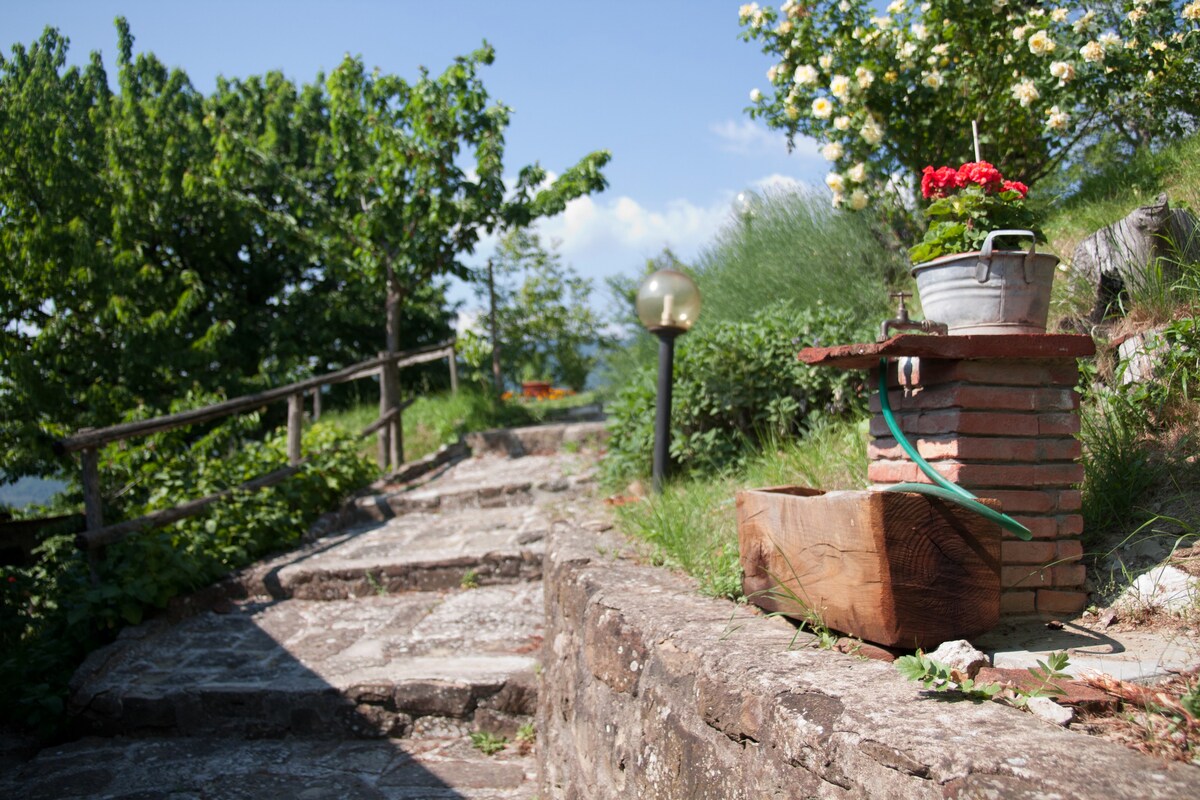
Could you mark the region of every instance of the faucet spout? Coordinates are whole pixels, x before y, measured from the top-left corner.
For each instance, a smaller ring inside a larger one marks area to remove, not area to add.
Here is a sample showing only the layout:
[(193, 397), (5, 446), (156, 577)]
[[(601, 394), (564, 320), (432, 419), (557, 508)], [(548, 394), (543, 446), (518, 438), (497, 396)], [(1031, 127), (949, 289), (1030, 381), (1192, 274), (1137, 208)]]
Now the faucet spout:
[(905, 303), (905, 298), (912, 297), (911, 293), (903, 292), (891, 293), (890, 297), (898, 298), (897, 316), (893, 319), (885, 320), (881, 325), (879, 341), (884, 341), (889, 338), (889, 330), (903, 331), (908, 330), (916, 330), (937, 335), (947, 335), (948, 331), (946, 324), (929, 320), (911, 321)]

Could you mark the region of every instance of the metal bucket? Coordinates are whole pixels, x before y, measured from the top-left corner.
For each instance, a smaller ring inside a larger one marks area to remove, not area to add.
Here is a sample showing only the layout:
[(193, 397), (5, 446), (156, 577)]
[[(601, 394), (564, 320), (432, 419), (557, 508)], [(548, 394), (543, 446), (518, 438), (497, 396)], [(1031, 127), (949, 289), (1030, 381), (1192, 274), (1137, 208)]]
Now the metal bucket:
[(1003, 236), (1018, 236), (1034, 239), (1033, 231), (1000, 230), (988, 234), (980, 251), (946, 256), (914, 266), (911, 272), (916, 280), (922, 308), (927, 319), (946, 324), (951, 335), (994, 334), (1045, 334), (1054, 271), (1059, 259), (1053, 255), (1036, 253), (1034, 244), (1027, 251), (993, 251), (993, 239)]

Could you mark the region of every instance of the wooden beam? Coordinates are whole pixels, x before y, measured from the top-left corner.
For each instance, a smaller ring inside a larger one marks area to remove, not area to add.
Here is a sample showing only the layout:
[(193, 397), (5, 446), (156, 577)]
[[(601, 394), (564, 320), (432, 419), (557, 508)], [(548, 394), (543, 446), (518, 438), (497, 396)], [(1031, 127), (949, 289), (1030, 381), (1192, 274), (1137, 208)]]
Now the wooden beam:
[(287, 432), (287, 452), (290, 465), (296, 465), (301, 461), (304, 401), (304, 394), (299, 392), (288, 397)]
[(261, 477), (231, 488), (190, 501), (168, 509), (162, 509), (140, 517), (77, 535), (75, 544), (82, 549), (90, 549), (116, 542), (135, 532), (149, 528), (162, 526), (196, 514), (212, 503), (225, 498), (239, 491), (254, 491), (274, 485), (299, 472), (308, 459), (297, 464), (276, 470)]
[(294, 394), (323, 386), (355, 380), (377, 369), (386, 361), (393, 361), (397, 368), (443, 359), (452, 348), (452, 343), (441, 344), (399, 353), (362, 362), (323, 376), (315, 377), (273, 389), (174, 414), (92, 430), (83, 430), (54, 444), (54, 449), (59, 455), (101, 446), (108, 443), (174, 429), (256, 409)]
[(825, 492), (801, 487), (778, 487), (736, 493), (740, 557), (745, 595), (758, 606), (886, 646), (933, 648), (942, 642), (979, 635), (999, 623), (1001, 528), (981, 517), (937, 499), (913, 493), (853, 491)]
[(409, 398), (401, 403), (397, 406), (392, 407), (389, 411), (361, 430), (358, 435), (361, 439), (378, 431), (415, 402), (415, 398)]

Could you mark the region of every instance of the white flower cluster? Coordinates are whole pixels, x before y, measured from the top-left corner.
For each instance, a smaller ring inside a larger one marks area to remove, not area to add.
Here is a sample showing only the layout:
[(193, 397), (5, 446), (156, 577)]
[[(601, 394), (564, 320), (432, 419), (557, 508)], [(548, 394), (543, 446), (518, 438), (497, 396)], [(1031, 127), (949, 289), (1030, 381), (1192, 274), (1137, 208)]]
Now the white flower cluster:
[(1181, 12), (1181, 17), (1186, 20), (1193, 21), (1200, 21), (1200, 0), (1196, 0), (1196, 1), (1184, 6)]

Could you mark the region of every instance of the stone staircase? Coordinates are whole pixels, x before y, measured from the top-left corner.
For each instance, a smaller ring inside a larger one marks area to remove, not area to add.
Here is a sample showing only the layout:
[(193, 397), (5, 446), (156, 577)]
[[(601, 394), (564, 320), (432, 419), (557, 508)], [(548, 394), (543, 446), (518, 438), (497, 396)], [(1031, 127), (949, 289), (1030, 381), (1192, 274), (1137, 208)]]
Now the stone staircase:
[[(115, 643), (91, 655), (72, 680), (71, 708), (84, 738), (46, 750), (0, 780), (0, 796), (29, 798), (276, 798), (529, 798), (538, 794), (532, 734), (544, 613), (540, 579), (544, 539), (554, 525), (587, 522), (594, 455), (586, 449), (550, 452), (555, 435), (544, 428), (474, 441), (478, 455), (446, 459), (416, 481), (378, 485), (337, 514), (341, 528), (292, 553), (264, 562), (193, 598), (180, 612), (125, 630)], [(560, 425), (559, 442), (601, 433), (595, 424)], [(488, 756), (472, 745), (471, 733), (509, 741), (502, 751)]]

